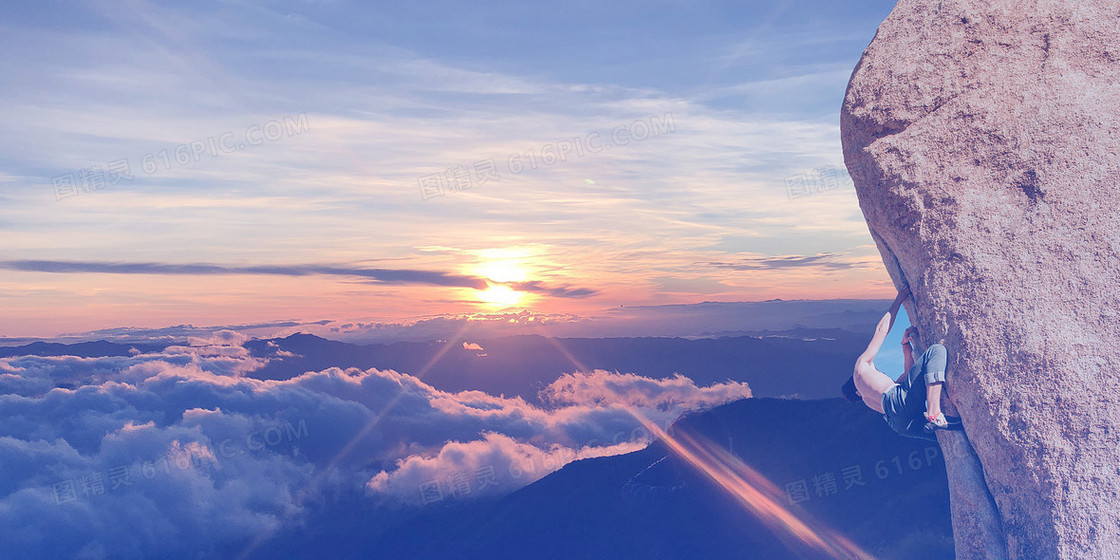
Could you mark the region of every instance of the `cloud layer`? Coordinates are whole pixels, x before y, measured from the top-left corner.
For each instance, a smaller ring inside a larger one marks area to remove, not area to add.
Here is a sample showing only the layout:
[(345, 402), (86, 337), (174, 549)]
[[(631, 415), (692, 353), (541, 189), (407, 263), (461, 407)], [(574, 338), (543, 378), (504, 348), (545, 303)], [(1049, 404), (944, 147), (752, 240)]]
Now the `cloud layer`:
[(664, 425), (686, 410), (750, 396), (749, 388), (737, 382), (700, 389), (683, 377), (657, 381), (634, 375), (597, 371), (569, 375), (545, 390), (552, 400), (548, 409), (475, 391), (451, 393), (434, 388), (414, 376), (393, 371), (327, 369), (284, 381), (263, 381), (241, 376), (264, 363), (245, 352), (243, 334), (220, 332), (158, 353), (106, 358), (20, 356), (0, 360), (0, 460), (7, 476), (0, 480), (0, 524), (13, 529), (0, 533), (0, 548), (26, 558), (217, 557), (228, 555), (254, 538), (294, 526), (324, 504), (323, 496), (352, 496), (378, 507), (405, 507), (505, 493), (529, 483), (575, 459), (626, 452), (643, 446), (649, 438), (629, 409)]

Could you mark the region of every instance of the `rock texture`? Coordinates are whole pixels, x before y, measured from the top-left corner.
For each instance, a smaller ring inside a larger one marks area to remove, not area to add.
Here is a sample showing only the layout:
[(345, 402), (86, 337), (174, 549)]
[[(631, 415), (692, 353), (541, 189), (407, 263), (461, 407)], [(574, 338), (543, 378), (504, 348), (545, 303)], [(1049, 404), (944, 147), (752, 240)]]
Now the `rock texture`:
[(943, 341), (950, 353), (946, 398), (962, 417), (966, 434), (940, 434), (948, 468), (957, 558), (1120, 558), (1120, 223), (1120, 3), (1115, 0), (899, 0), (853, 73), (842, 112), (843, 151), (868, 225), (896, 285), (909, 284), (915, 297), (908, 309), (926, 344)]

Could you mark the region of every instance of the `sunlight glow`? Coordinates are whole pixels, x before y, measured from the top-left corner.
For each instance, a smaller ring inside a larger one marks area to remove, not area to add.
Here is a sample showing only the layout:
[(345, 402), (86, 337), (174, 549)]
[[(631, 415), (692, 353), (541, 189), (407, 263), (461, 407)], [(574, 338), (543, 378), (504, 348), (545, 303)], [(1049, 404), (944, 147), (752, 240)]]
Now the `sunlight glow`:
[(532, 256), (532, 252), (524, 248), (504, 248), (502, 249), (487, 249), (476, 252), (480, 261), (469, 269), (469, 273), (487, 279), (489, 286), (475, 294), (479, 301), (495, 309), (509, 308), (521, 304), (527, 294), (505, 284), (525, 282), (529, 280), (530, 272), (526, 260)]
[(473, 267), (472, 271), (475, 275), (483, 277), (495, 282), (505, 283), (510, 282), (523, 282), (528, 280), (529, 274), (525, 261), (527, 257), (531, 256), (529, 251), (524, 249), (487, 249), (478, 252), (481, 262)]
[(525, 295), (523, 292), (519, 292), (507, 286), (501, 285), (490, 285), (487, 289), (478, 291), (476, 295), (481, 302), (496, 308), (505, 308), (517, 305)]
[(475, 270), (478, 275), (497, 282), (518, 282), (525, 281), (528, 276), (527, 272), (517, 261), (493, 261), (479, 265)]

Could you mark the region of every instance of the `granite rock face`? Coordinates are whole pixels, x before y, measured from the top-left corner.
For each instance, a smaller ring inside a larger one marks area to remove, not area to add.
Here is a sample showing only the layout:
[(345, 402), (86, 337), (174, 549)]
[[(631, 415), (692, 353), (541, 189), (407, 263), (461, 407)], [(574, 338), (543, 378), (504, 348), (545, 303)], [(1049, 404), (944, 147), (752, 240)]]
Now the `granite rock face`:
[(896, 285), (909, 284), (915, 297), (907, 309), (926, 345), (942, 341), (950, 353), (945, 407), (961, 415), (966, 432), (939, 434), (948, 469), (957, 558), (1120, 558), (1120, 157), (1120, 3), (1115, 0), (901, 0), (883, 24), (852, 75), (841, 116), (844, 153), (869, 228)]

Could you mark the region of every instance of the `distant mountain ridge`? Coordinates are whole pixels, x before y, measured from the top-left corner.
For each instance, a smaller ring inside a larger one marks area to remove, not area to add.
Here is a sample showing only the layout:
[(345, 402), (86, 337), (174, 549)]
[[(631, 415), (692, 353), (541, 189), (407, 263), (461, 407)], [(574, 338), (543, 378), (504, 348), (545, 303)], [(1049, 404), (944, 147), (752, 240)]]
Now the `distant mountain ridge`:
[[(521, 396), (535, 403), (539, 391), (565, 373), (597, 369), (661, 378), (680, 373), (702, 386), (731, 380), (748, 382), (755, 397), (827, 398), (835, 395), (870, 335), (838, 329), (798, 329), (786, 331), (760, 331), (751, 336), (707, 338), (548, 338), (532, 335), (435, 342), (399, 342), (384, 344), (351, 344), (300, 333), (283, 338), (246, 341), (244, 345), (254, 356), (271, 360), (265, 367), (245, 374), (258, 379), (286, 379), (332, 367), (391, 369), (421, 377), (427, 383), (445, 391), (480, 390), (494, 395)], [(38, 342), (18, 347), (0, 347), (0, 358), (24, 355), (98, 357), (127, 356), (135, 352), (161, 352), (173, 343), (125, 344), (101, 341), (66, 344)], [(463, 342), (478, 344), (483, 350), (467, 349)], [(59, 384), (74, 383), (73, 379), (58, 379)]]
[[(539, 391), (565, 373), (598, 369), (662, 378), (679, 373), (704, 386), (729, 380), (748, 382), (755, 396), (817, 398), (835, 396), (869, 336), (836, 329), (801, 330), (750, 336), (693, 339), (677, 338), (585, 338), (551, 339), (532, 334), (468, 341), (479, 345), (483, 350), (468, 350), (462, 341), (357, 345), (326, 340), (308, 334), (267, 341), (250, 341), (245, 344), (256, 356), (276, 358), (268, 365), (247, 375), (263, 379), (284, 379), (330, 367), (382, 368), (418, 375), (427, 383), (446, 391), (479, 390), (495, 395), (520, 396), (535, 402)], [(290, 352), (296, 356), (280, 356), (279, 352)]]
[(0, 357), (11, 357), (24, 355), (47, 356), (107, 357), (116, 356), (129, 356), (133, 351), (146, 352), (159, 352), (171, 345), (167, 343), (126, 344), (103, 341), (97, 341), (74, 343), (57, 343), (38, 341), (24, 345), (9, 347), (0, 347)]

